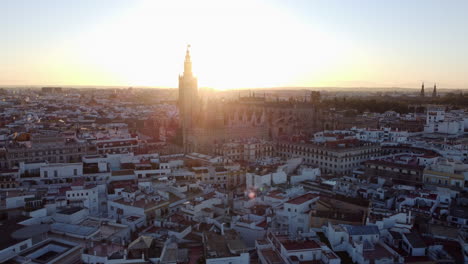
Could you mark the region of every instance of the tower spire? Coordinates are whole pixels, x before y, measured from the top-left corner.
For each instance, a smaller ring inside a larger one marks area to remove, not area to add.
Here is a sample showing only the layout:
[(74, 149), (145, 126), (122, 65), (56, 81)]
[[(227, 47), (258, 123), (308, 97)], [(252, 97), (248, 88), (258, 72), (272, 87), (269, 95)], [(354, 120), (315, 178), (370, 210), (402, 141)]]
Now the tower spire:
[(432, 97), (436, 97), (437, 95), (436, 84), (435, 82), (433, 90)]
[(192, 65), (190, 53), (190, 44), (187, 45), (185, 60), (184, 63), (184, 75), (191, 75), (192, 73)]
[(423, 81), (420, 93), (420, 96), (422, 97), (426, 96), (424, 94), (424, 83)]

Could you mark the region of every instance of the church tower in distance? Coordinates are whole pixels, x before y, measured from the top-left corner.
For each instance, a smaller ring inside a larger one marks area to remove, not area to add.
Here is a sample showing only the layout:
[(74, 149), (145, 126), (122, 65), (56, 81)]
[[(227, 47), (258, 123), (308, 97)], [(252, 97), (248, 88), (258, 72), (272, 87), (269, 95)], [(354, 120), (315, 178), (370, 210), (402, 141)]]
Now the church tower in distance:
[(190, 54), (190, 45), (187, 46), (185, 59), (184, 64), (184, 71), (182, 75), (179, 75), (179, 96), (178, 101), (179, 111), (179, 115), (182, 126), (183, 147), (186, 152), (188, 152), (192, 149), (188, 141), (188, 136), (190, 132), (194, 127), (194, 121), (197, 114), (198, 104), (199, 99), (198, 96), (198, 89), (197, 78), (193, 75), (192, 68), (192, 64)]

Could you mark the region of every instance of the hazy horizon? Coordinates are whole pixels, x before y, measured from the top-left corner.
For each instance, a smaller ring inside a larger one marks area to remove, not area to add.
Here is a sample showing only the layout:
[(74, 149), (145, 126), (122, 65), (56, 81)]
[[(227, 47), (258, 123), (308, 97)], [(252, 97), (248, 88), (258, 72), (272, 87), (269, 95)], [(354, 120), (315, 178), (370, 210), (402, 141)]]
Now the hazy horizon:
[[(305, 86), (303, 87), (248, 87), (244, 88), (222, 89), (218, 89), (211, 87), (199, 87), (199, 89), (210, 89), (221, 92), (232, 91), (266, 90), (290, 91), (311, 90), (319, 90), (323, 91), (332, 90), (349, 90), (353, 91), (357, 90), (366, 91), (372, 90), (377, 91), (381, 90), (390, 91), (393, 89), (399, 91), (404, 91), (419, 92), (422, 87), (321, 87)], [(58, 86), (50, 85), (0, 85), (0, 88), (13, 89), (39, 89), (45, 87), (57, 87), (69, 89), (94, 89), (92, 88), (101, 89), (126, 89), (130, 88), (141, 89), (164, 89), (175, 90), (179, 87), (170, 87), (148, 86), (117, 86), (95, 85), (62, 85)], [(437, 90), (439, 91), (467, 90), (468, 88), (446, 88), (437, 86)], [(425, 85), (425, 89), (428, 91), (432, 91), (433, 85)]]

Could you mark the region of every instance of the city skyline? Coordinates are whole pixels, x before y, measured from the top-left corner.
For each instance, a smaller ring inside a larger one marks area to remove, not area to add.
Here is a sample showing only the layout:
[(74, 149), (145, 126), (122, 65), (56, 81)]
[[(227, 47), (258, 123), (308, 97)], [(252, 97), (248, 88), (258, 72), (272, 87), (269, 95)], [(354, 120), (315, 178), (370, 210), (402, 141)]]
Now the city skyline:
[(223, 89), (286, 87), (419, 87), (423, 80), (429, 85), (436, 82), (442, 88), (468, 88), (468, 52), (464, 49), (468, 44), (467, 23), (463, 13), (468, 4), (462, 0), (443, 3), (436, 1), (423, 1), (380, 3), (365, 1), (344, 3), (336, 1), (318, 2), (297, 1), (293, 4), (276, 1), (267, 3), (262, 1), (231, 3), (211, 1), (190, 2), (178, 1), (171, 3), (147, 1), (117, 1), (96, 3), (92, 1), (65, 3), (50, 1), (33, 2), (25, 1), (6, 1), (3, 15), (8, 22), (0, 26), (0, 34), (8, 41), (1, 41), (0, 85), (121, 86), (177, 87), (174, 74), (181, 73), (184, 48), (189, 43), (193, 46), (194, 74), (198, 76), (200, 87)]
[(340, 0), (245, 0), (231, 1), (209, 0), (74, 0), (1, 0), (0, 52), (0, 263), (107, 264), (313, 264), (468, 263), (468, 44), (468, 1), (415, 0), (411, 1)]

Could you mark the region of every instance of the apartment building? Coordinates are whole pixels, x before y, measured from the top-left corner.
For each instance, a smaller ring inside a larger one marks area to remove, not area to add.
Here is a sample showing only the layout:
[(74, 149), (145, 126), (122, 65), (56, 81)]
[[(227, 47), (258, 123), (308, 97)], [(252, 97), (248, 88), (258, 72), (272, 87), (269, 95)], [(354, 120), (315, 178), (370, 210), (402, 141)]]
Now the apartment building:
[(80, 162), (83, 156), (96, 153), (96, 147), (90, 144), (59, 138), (55, 138), (45, 142), (41, 141), (36, 142), (32, 141), (30, 145), (20, 144), (11, 144), (0, 150), (0, 168), (8, 169), (19, 166), (20, 162), (30, 162), (47, 161), (51, 163), (59, 163)]
[(262, 141), (256, 142), (232, 142), (221, 144), (217, 144), (215, 147), (215, 154), (232, 159), (230, 160), (255, 161), (264, 157), (269, 157), (273, 156), (274, 152), (274, 145), (272, 142)]
[(280, 142), (277, 146), (278, 155), (284, 158), (290, 158), (299, 157), (304, 159), (304, 163), (319, 167), (322, 173), (327, 174), (343, 175), (350, 174), (364, 162), (372, 157), (379, 156), (381, 151), (381, 148), (379, 144), (370, 142), (362, 141), (355, 139), (347, 139), (343, 140), (339, 140), (322, 143), (314, 143)]

